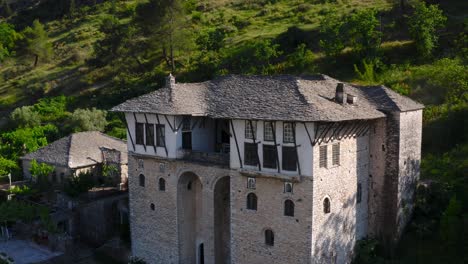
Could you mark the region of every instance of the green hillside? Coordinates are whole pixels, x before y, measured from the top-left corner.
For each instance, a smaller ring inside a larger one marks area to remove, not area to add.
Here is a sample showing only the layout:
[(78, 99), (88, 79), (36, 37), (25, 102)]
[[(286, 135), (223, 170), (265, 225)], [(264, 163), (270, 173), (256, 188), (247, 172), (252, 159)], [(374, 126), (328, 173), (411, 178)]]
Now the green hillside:
[(117, 137), (125, 137), (125, 130), (121, 115), (105, 112), (118, 103), (161, 87), (167, 74), (172, 72), (180, 82), (202, 81), (226, 74), (302, 74), (323, 73), (344, 81), (362, 84), (383, 84), (426, 105), (424, 112), (422, 179), (435, 181), (433, 187), (418, 193), (415, 217), (399, 248), (389, 256), (371, 241), (363, 243), (357, 263), (463, 263), (468, 261), (466, 243), (461, 242), (467, 234), (468, 210), (468, 140), (468, 1), (450, 0), (192, 0), (48, 0), (22, 1), (0, 0), (0, 183), (5, 173), (12, 172), (15, 178), (20, 179), (19, 157), (69, 133), (85, 130), (100, 130)]

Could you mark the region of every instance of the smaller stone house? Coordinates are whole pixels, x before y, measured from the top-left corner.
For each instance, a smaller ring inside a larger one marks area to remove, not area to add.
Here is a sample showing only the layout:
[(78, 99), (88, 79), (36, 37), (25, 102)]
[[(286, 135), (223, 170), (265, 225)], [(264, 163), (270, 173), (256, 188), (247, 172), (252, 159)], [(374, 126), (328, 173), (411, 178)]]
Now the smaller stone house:
[(115, 179), (122, 184), (126, 184), (128, 171), (127, 168), (127, 142), (110, 136), (97, 131), (83, 132), (75, 133), (60, 139), (46, 146), (26, 155), (21, 158), (24, 178), (31, 179), (30, 169), (32, 159), (42, 163), (46, 163), (55, 167), (55, 172), (51, 175), (49, 180), (53, 183), (58, 184), (62, 183), (66, 178), (72, 175), (77, 175), (82, 172), (90, 172), (93, 176), (97, 176), (101, 174), (103, 164), (113, 165), (117, 167), (116, 175), (120, 175), (120, 179)]

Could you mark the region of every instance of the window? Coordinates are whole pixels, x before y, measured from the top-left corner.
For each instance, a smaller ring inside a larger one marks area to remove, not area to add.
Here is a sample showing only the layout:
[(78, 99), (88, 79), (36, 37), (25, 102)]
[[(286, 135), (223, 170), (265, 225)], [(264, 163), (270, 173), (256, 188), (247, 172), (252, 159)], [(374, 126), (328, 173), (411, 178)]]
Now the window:
[(337, 144), (332, 145), (332, 165), (336, 166), (339, 165), (340, 165), (340, 145), (339, 143)]
[(144, 145), (144, 123), (138, 123), (137, 121), (136, 126), (136, 144), (143, 145)]
[(146, 145), (149, 146), (154, 146), (154, 124), (146, 124)]
[(273, 145), (263, 145), (263, 167), (268, 168), (273, 168), (273, 169), (277, 168), (277, 157), (276, 155), (277, 147)]
[(155, 211), (153, 210), (155, 210), (155, 206), (152, 202), (150, 206), (151, 210)]
[(158, 124), (157, 126), (156, 124), (156, 138), (157, 140), (156, 145), (159, 147), (164, 147), (165, 145), (165, 125)]
[(283, 142), (286, 143), (294, 143), (294, 134), (293, 123), (287, 122), (285, 122), (283, 128)]
[(256, 139), (256, 129), (257, 123), (256, 121), (252, 121), (246, 120), (245, 127), (245, 138), (248, 139), (254, 139), (254, 136)]
[(331, 204), (330, 206), (330, 200), (328, 197), (324, 199), (323, 202), (323, 210), (325, 214), (326, 214), (330, 213), (331, 209), (330, 211)]
[(327, 166), (327, 146), (320, 146), (319, 151), (319, 167), (324, 168), (328, 167)]
[(265, 121), (264, 124), (264, 141), (272, 141), (276, 140), (274, 138), (275, 133), (274, 132), (274, 123), (272, 122)]
[(362, 187), (361, 183), (358, 183), (357, 187), (357, 191), (356, 198), (357, 203), (360, 203), (362, 199)]
[(182, 131), (191, 131), (191, 121), (190, 117), (186, 117), (188, 116), (184, 117), (183, 116), (182, 125)]
[(160, 178), (159, 181), (159, 190), (161, 191), (165, 191), (166, 189), (166, 181), (162, 178)]
[(297, 153), (295, 147), (289, 147), (283, 146), (282, 149), (282, 166), (283, 170), (290, 171), (296, 171), (297, 169)]
[(294, 215), (294, 202), (290, 200), (286, 200), (284, 203), (284, 214), (285, 216), (289, 216), (293, 217)]
[(247, 177), (247, 188), (250, 189), (255, 189), (256, 187), (256, 179), (254, 178), (249, 177), (248, 179)]
[(253, 193), (249, 193), (247, 196), (247, 209), (252, 210), (257, 210), (257, 196)]
[(284, 192), (287, 193), (292, 193), (293, 191), (293, 184), (290, 182), (285, 182), (284, 185)]
[(244, 156), (245, 164), (248, 165), (257, 166), (258, 164), (258, 159), (257, 144), (255, 143), (245, 143), (244, 146)]
[(141, 187), (145, 187), (145, 176), (142, 174), (140, 174), (139, 177), (139, 184)]
[(187, 190), (192, 190), (192, 181), (189, 181), (187, 185)]
[(271, 229), (267, 229), (266, 231), (265, 229), (265, 244), (269, 246), (273, 246), (274, 244), (274, 234), (272, 230)]

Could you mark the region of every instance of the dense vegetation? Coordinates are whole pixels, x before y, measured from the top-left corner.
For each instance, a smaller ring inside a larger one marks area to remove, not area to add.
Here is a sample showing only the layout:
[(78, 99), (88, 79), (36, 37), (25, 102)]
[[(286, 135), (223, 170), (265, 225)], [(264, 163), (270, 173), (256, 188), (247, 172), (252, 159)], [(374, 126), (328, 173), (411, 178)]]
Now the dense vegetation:
[(467, 140), (468, 92), (468, 37), (467, 2), (454, 0), (261, 0), (257, 1), (245, 0), (111, 0), (107, 1), (75, 0), (38, 0), (26, 7), (11, 1), (0, 0), (0, 57), (0, 142), (0, 178), (10, 172), (17, 178), (21, 177), (17, 158), (73, 131), (100, 130), (118, 137), (125, 137), (125, 130), (119, 114), (105, 112), (111, 107), (127, 99), (161, 87), (165, 76), (172, 71), (179, 81), (200, 81), (226, 74), (299, 74), (322, 73), (347, 81), (364, 84), (382, 83), (399, 92), (425, 104), (424, 121), (422, 178), (432, 182), (418, 190), (415, 218), (397, 250), (390, 256), (381, 253), (373, 240), (360, 243), (359, 263), (397, 262), (408, 263), (462, 263), (467, 261), (466, 249), (468, 200), (468, 144)]

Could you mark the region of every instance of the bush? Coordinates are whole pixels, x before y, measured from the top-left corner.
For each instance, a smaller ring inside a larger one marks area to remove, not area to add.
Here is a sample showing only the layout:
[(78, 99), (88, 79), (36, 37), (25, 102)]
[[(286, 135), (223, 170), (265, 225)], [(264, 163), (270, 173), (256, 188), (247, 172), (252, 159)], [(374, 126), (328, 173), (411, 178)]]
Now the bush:
[(89, 173), (80, 173), (76, 176), (73, 176), (68, 178), (66, 183), (64, 187), (64, 191), (68, 196), (73, 197), (77, 197), (81, 194), (88, 192), (94, 185), (94, 183), (93, 176)]
[(78, 109), (74, 111), (70, 118), (71, 126), (74, 132), (87, 131), (104, 131), (107, 124), (106, 116), (107, 112), (103, 110), (96, 109), (95, 107), (91, 109)]
[(377, 249), (379, 245), (377, 241), (373, 239), (364, 239), (357, 241), (357, 242), (355, 246), (355, 256), (352, 262), (354, 264), (373, 264), (384, 263), (384, 259), (380, 256), (379, 255)]
[(18, 127), (22, 128), (27, 127), (32, 127), (40, 125), (41, 121), (40, 115), (36, 112), (34, 110), (32, 106), (24, 106), (22, 107), (16, 108), (11, 114), (11, 118), (15, 123)]

